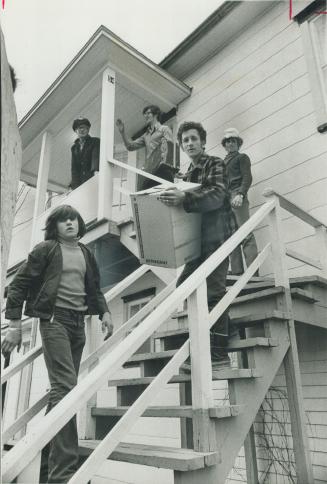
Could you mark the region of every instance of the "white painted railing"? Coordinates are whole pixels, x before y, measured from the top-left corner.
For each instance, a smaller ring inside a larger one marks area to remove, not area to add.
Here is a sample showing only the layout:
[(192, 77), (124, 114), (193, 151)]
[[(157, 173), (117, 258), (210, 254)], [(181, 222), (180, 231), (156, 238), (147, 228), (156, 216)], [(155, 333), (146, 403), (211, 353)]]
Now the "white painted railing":
[[(172, 292), (175, 286), (175, 280), (166, 287), (155, 297), (150, 300), (141, 310), (121, 326), (108, 340), (104, 342), (93, 352), (85, 359), (81, 362), (79, 375), (80, 377), (95, 364), (99, 363), (99, 359), (122, 339), (130, 331), (157, 306)], [(2, 443), (5, 444), (34, 417), (44, 408), (48, 401), (49, 394), (45, 394), (23, 413), (9, 426), (2, 431)], [(1, 385), (5, 383), (25, 367), (33, 362), (39, 356), (44, 353), (41, 345), (27, 352), (21, 360), (2, 371), (1, 380)], [(151, 269), (149, 266), (143, 265), (116, 285), (105, 295), (107, 302), (111, 301)]]
[[(205, 430), (205, 421), (208, 416), (208, 409), (212, 404), (212, 375), (211, 370), (209, 329), (239, 293), (272, 251), (275, 276), (275, 284), (283, 286), (287, 293), (289, 285), (285, 260), (286, 253), (280, 231), (279, 198), (276, 193), (270, 193), (268, 201), (231, 237), (213, 254), (182, 284), (158, 306), (128, 335), (105, 356), (100, 364), (95, 368), (53, 409), (22, 439), (5, 455), (2, 466), (3, 480), (9, 482), (26, 471), (33, 464), (40, 454), (41, 450), (106, 381), (112, 377), (115, 373), (179, 306), (182, 300), (188, 299), (189, 325), (190, 338), (178, 351), (137, 400), (101, 442), (69, 482), (71, 484), (87, 483), (102, 463), (115, 448), (156, 396), (158, 392), (176, 372), (181, 364), (191, 353), (193, 410), (202, 410), (195, 413), (193, 423), (198, 434), (195, 440), (196, 450), (208, 450), (215, 449), (215, 437)], [(268, 217), (272, 233), (271, 243), (267, 244), (243, 275), (218, 304), (209, 313), (207, 308), (206, 279), (216, 267), (222, 263), (249, 233), (259, 225), (265, 217)], [(294, 325), (289, 321), (291, 344), (296, 347)], [(324, 245), (326, 242), (326, 226), (315, 219), (322, 234)], [(321, 266), (325, 269), (325, 256), (323, 252)]]

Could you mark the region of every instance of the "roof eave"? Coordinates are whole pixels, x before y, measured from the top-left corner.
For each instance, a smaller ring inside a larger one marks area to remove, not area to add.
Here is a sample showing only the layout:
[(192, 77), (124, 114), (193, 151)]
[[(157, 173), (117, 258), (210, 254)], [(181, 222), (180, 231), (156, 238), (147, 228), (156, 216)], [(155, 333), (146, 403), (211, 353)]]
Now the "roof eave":
[(39, 99), (19, 122), (19, 128), (23, 128), (26, 123), (33, 115), (51, 95), (53, 91), (57, 89), (65, 78), (67, 77), (74, 67), (79, 61), (91, 48), (99, 38), (103, 35), (130, 54), (139, 60), (150, 69), (154, 71), (181, 90), (187, 98), (191, 93), (191, 88), (181, 81), (177, 79), (168, 72), (165, 71), (159, 66), (125, 42), (104, 26), (102, 24), (77, 54)]
[(159, 66), (164, 69), (169, 69), (170, 66), (184, 54), (200, 39), (214, 26), (226, 17), (230, 13), (242, 3), (242, 1), (226, 1), (206, 19), (189, 35), (169, 54), (159, 63)]

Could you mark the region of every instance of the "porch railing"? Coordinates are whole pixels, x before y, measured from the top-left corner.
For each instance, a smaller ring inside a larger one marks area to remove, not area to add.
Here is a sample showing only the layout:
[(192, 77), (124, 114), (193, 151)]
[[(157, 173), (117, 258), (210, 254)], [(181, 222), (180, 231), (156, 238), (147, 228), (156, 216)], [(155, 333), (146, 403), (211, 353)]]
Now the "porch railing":
[[(266, 193), (268, 201), (231, 237), (182, 284), (174, 291), (125, 338), (104, 357), (100, 365), (96, 367), (53, 409), (20, 440), (4, 457), (2, 466), (3, 480), (9, 482), (32, 469), (40, 455), (41, 450), (54, 436), (92, 396), (132, 355), (159, 327), (175, 310), (183, 300), (188, 299), (189, 325), (189, 339), (183, 345), (137, 400), (101, 442), (68, 483), (80, 484), (87, 482), (124, 437), (156, 396), (158, 391), (166, 384), (191, 352), (192, 372), (192, 405), (194, 410), (207, 410), (213, 405), (209, 329), (240, 292), (245, 285), (271, 253), (276, 285), (284, 287), (286, 294), (290, 292), (286, 261), (286, 250), (282, 240), (281, 227), (280, 206), (314, 226), (319, 240), (324, 245), (319, 260), (313, 267), (321, 267), (323, 275), (327, 275), (327, 259), (324, 251), (327, 245), (325, 224), (310, 216), (305, 220), (304, 211), (290, 202), (286, 203), (276, 192)], [(222, 263), (249, 233), (253, 231), (267, 216), (271, 232), (271, 242), (267, 244), (250, 266), (223, 298), (209, 313), (207, 308), (206, 279), (212, 271)], [(289, 364), (294, 364), (295, 386), (300, 387), (295, 333), (291, 305), (287, 303), (289, 319), (288, 323), (291, 345), (292, 358), (289, 358)], [(207, 429), (200, 420), (196, 426), (198, 433), (196, 450), (210, 450), (216, 445), (208, 434)], [(293, 399), (294, 412), (303, 417), (304, 413), (298, 391)], [(307, 458), (307, 446), (296, 449), (296, 462)], [(195, 412), (195, 420), (204, 413)], [(308, 259), (301, 256), (303, 261), (312, 265)]]

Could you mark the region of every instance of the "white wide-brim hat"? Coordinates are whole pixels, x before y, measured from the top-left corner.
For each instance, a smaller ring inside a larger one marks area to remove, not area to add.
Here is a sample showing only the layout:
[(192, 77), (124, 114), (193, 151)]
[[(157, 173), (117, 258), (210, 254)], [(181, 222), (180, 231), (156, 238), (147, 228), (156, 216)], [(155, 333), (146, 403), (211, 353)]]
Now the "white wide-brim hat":
[(224, 134), (221, 142), (224, 147), (224, 145), (226, 140), (232, 138), (238, 139), (239, 141), (240, 147), (243, 143), (243, 139), (240, 136), (239, 131), (235, 128), (229, 128), (224, 131)]

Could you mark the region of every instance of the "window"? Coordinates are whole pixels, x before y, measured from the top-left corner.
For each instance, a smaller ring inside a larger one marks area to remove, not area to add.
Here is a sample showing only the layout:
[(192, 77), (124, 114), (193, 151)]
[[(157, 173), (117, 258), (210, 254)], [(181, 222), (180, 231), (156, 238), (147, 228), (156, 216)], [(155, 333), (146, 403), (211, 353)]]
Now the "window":
[(306, 60), (310, 82), (312, 95), (316, 114), (317, 124), (317, 130), (321, 133), (327, 132), (327, 15), (323, 13), (318, 13), (324, 11), (323, 2), (315, 1), (307, 8), (300, 12), (296, 18), (300, 26), (304, 49), (304, 53)]

